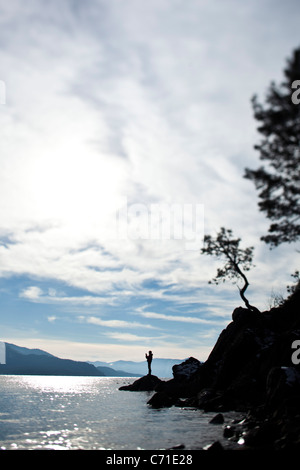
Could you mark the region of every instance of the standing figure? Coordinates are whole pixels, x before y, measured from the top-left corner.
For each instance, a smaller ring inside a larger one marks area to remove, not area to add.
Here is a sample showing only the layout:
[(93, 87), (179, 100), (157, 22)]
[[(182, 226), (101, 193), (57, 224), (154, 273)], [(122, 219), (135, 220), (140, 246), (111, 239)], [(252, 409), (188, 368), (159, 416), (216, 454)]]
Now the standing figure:
[(151, 375), (151, 366), (153, 355), (152, 351), (149, 351), (148, 356), (146, 352), (145, 356), (147, 360), (148, 366), (148, 375)]

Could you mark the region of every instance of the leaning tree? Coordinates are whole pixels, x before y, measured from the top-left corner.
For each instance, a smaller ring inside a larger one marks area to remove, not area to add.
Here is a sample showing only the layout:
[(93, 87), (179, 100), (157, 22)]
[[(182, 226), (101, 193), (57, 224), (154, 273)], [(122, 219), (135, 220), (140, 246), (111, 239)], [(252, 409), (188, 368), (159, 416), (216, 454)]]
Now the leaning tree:
[(271, 222), (267, 234), (260, 238), (272, 247), (285, 242), (290, 243), (299, 240), (300, 236), (300, 105), (299, 101), (300, 71), (300, 48), (295, 50), (292, 57), (288, 62), (285, 72), (285, 79), (279, 86), (272, 82), (267, 93), (264, 105), (260, 104), (256, 95), (252, 99), (254, 117), (260, 124), (258, 131), (262, 136), (261, 142), (254, 147), (259, 153), (260, 159), (264, 164), (255, 170), (246, 168), (244, 177), (253, 181), (258, 191), (259, 203), (259, 208)]
[(232, 230), (223, 228), (222, 226), (215, 238), (210, 235), (205, 235), (204, 238), (203, 248), (201, 250), (201, 254), (211, 255), (221, 259), (225, 262), (222, 268), (217, 268), (217, 274), (213, 280), (208, 282), (211, 283), (219, 284), (220, 281), (225, 282), (226, 279), (234, 280), (239, 278), (243, 280), (244, 284), (242, 288), (239, 288), (240, 295), (246, 306), (251, 311), (260, 312), (257, 308), (251, 305), (245, 296), (245, 292), (249, 285), (245, 272), (249, 271), (252, 266), (253, 254), (254, 247), (243, 248), (245, 249), (240, 248), (240, 238), (234, 238), (233, 235)]

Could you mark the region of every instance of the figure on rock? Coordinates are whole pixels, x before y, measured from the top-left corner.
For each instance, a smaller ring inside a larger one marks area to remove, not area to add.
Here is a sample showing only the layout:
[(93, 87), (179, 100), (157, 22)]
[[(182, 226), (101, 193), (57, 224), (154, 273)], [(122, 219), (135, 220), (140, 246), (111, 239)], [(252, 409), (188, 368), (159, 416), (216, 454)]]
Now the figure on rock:
[(153, 355), (152, 351), (149, 351), (148, 356), (146, 352), (145, 356), (147, 360), (148, 366), (148, 375), (151, 375), (151, 365), (153, 357)]

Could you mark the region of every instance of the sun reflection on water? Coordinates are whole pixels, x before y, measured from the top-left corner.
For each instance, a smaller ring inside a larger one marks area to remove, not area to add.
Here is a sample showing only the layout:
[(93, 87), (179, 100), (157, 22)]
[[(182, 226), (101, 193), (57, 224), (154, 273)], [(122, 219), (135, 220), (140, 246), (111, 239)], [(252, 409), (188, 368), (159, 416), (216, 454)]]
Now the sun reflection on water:
[(37, 391), (44, 392), (54, 392), (68, 394), (68, 393), (72, 394), (89, 393), (95, 393), (97, 384), (94, 377), (90, 377), (62, 376), (19, 376), (18, 380), (20, 384), (28, 389), (33, 389)]
[(202, 415), (199, 411), (175, 407), (157, 410), (148, 407), (147, 402), (150, 396), (145, 392), (135, 394), (119, 391), (119, 387), (124, 384), (125, 378), (57, 376), (1, 376), (0, 381), (0, 449), (50, 449), (55, 450), (78, 449), (97, 450), (101, 449), (168, 448), (182, 440), (191, 448), (197, 448), (216, 440), (216, 428), (208, 424), (211, 417)]

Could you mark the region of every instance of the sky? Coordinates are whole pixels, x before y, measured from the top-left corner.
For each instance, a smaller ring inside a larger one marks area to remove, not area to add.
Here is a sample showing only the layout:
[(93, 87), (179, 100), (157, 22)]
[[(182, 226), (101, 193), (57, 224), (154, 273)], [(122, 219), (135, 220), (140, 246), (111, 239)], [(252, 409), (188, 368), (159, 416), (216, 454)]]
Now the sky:
[(256, 169), (261, 163), (253, 146), (260, 141), (250, 99), (256, 93), (262, 102), (271, 81), (281, 82), (286, 61), (300, 44), (299, 23), (300, 5), (297, 0), (252, 0), (246, 3), (235, 0), (63, 0), (0, 1), (0, 340), (27, 347), (40, 348), (60, 357), (85, 361), (144, 360), (145, 352), (151, 349), (156, 357), (183, 359), (192, 356), (205, 361), (221, 332), (230, 322), (233, 309), (241, 305), (237, 286), (229, 282), (216, 286), (208, 283), (220, 265), (217, 260), (200, 254), (204, 233), (214, 235), (221, 226), (232, 229), (244, 247), (254, 246), (254, 267), (249, 273), (248, 299), (261, 310), (268, 309), (274, 295), (284, 295), (292, 274), (299, 266), (299, 257), (293, 245), (284, 245), (272, 250), (260, 240), (270, 223), (258, 209), (258, 198), (253, 183), (243, 178), (245, 167)]

